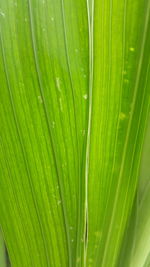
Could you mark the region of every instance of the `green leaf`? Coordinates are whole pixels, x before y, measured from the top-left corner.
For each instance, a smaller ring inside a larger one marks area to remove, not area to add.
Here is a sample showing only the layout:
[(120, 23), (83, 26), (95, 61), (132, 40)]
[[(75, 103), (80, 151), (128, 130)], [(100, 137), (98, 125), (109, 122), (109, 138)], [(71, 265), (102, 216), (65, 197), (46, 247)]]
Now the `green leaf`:
[(150, 0), (126, 0), (118, 2), (118, 0), (14, 0), (1, 0), (0, 5), (0, 155), (0, 221), (12, 266), (20, 267), (116, 267), (121, 250), (123, 240), (131, 214), (137, 188), (140, 160), (142, 147), (149, 108), (150, 83), (149, 76), (150, 37), (149, 30), (149, 20)]
[(88, 89), (88, 32), (87, 9), (85, 1), (34, 1), (13, 1), (1, 1), (1, 48), (0, 52), (1, 94), (0, 112), (1, 116), (0, 133), (1, 137), (0, 148), (1, 175), (0, 184), (1, 189), (0, 202), (2, 208), (0, 219), (13, 266), (58, 266), (75, 266), (77, 261), (81, 265), (83, 259), (84, 237), (84, 195), (85, 188), (84, 177), (84, 153), (86, 140)]
[(139, 163), (147, 114), (149, 103), (149, 95), (150, 91), (149, 78), (149, 47), (150, 43), (149, 36), (149, 15), (150, 1), (100, 1), (96, 0), (93, 19), (94, 23), (94, 31), (93, 44), (94, 48), (93, 59), (93, 80), (91, 106), (92, 104), (91, 127), (89, 164), (88, 193), (88, 237), (87, 260), (87, 266), (92, 266), (112, 267), (116, 265), (124, 233), (132, 207), (137, 185)]
[[(149, 252), (150, 247), (149, 238), (149, 207), (150, 203), (149, 198), (150, 189), (149, 180), (150, 166), (149, 162), (150, 156), (150, 145), (149, 141), (150, 135), (150, 117), (148, 117), (148, 126), (146, 129), (145, 139), (144, 141), (141, 161), (140, 172), (139, 183), (137, 188), (137, 192), (132, 209), (131, 215), (128, 221), (128, 226), (126, 229), (124, 237), (122, 243), (121, 254), (118, 261), (119, 267), (132, 266), (140, 266), (148, 267), (150, 263)], [(135, 261), (134, 265), (133, 265), (133, 261)], [(141, 263), (142, 260), (142, 265)]]
[[(120, 266), (125, 266), (124, 257), (128, 265), (132, 267), (137, 266), (141, 266), (148, 267), (150, 263), (150, 259), (149, 255), (150, 251), (150, 240), (149, 236), (150, 216), (149, 212), (150, 200), (150, 186), (148, 178), (150, 168), (148, 163), (149, 159), (150, 152), (149, 147), (149, 129), (150, 123), (148, 123), (148, 126), (146, 130), (146, 134), (144, 143), (141, 163), (140, 172), (140, 177), (139, 184), (137, 190), (137, 196), (135, 200), (136, 209), (134, 205), (133, 209), (132, 216), (129, 221), (129, 228), (126, 235), (126, 240), (123, 241), (127, 246), (123, 249), (124, 251), (121, 261)], [(149, 118), (148, 122), (150, 122)]]

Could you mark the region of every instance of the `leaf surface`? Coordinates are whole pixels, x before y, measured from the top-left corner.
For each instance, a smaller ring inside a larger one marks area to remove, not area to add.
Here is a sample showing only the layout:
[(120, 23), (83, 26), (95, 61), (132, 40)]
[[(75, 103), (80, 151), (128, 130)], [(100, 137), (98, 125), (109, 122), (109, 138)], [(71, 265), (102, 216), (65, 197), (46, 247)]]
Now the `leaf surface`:
[(130, 218), (137, 188), (141, 152), (149, 108), (150, 82), (149, 78), (150, 46), (149, 22), (150, 0), (126, 0), (122, 1), (114, 0), (23, 0), (1, 0), (0, 7), (0, 155), (0, 221), (8, 249), (11, 262), (13, 267), (98, 267), (116, 267), (126, 228)]
[(150, 92), (149, 77), (149, 48), (150, 44), (149, 35), (149, 19), (150, 1), (102, 1), (94, 0), (93, 30), (93, 71), (92, 96), (91, 100), (92, 110), (91, 115), (89, 161), (88, 166), (89, 170), (88, 181), (88, 236), (87, 259), (86, 264), (93, 267), (100, 266), (105, 267), (116, 266), (118, 256), (124, 233), (133, 204), (137, 185), (139, 164), (144, 131), (147, 118), (147, 112), (149, 108), (149, 96)]
[(13, 266), (57, 266), (76, 266), (77, 261), (80, 267), (82, 260), (84, 242), (84, 194), (85, 188), (83, 175), (84, 169), (84, 153), (86, 140), (88, 89), (88, 33), (87, 8), (85, 0), (77, 1), (53, 0), (45, 1), (36, 0), (10, 1), (1, 1), (1, 42), (0, 55), (1, 93), (0, 112), (1, 116), (0, 133), (0, 149), (1, 177), (0, 182), (1, 192), (0, 197), (1, 213), (0, 218), (10, 256)]

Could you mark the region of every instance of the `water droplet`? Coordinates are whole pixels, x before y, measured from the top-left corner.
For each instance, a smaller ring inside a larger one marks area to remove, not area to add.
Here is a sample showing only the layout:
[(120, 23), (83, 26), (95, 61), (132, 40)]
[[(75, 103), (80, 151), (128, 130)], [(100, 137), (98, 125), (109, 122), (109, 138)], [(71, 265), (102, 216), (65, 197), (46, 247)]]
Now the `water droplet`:
[(86, 94), (84, 94), (83, 97), (86, 101), (88, 97), (88, 95)]
[(5, 17), (5, 13), (1, 11), (0, 10), (0, 15), (3, 17)]
[(82, 76), (85, 78), (88, 76), (85, 74)]
[(43, 102), (42, 96), (40, 94), (38, 97), (39, 102), (42, 104)]
[(123, 120), (127, 118), (125, 117), (127, 117), (125, 113), (121, 112), (119, 116), (120, 120)]
[(45, 32), (47, 30), (44, 28), (42, 28), (42, 31)]
[(56, 85), (59, 92), (61, 92), (60, 85), (60, 78), (58, 77), (56, 77)]
[(54, 17), (51, 17), (51, 21), (54, 21)]
[(74, 228), (71, 226), (68, 228), (71, 230)]
[(55, 122), (53, 120), (52, 122), (52, 128), (56, 127), (55, 126)]
[(74, 242), (74, 239), (72, 239), (71, 242)]
[(61, 204), (61, 200), (58, 200), (57, 203), (59, 206)]
[(27, 22), (27, 18), (25, 17), (24, 21)]
[(76, 48), (75, 51), (77, 53), (80, 51)]
[(135, 49), (134, 47), (130, 47), (129, 49), (132, 53), (133, 51), (134, 53)]

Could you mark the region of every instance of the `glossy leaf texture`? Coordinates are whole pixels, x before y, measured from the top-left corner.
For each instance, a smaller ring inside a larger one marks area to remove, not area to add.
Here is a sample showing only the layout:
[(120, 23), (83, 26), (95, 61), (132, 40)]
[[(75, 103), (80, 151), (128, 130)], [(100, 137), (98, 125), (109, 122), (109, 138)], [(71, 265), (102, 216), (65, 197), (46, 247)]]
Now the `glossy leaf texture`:
[(149, 48), (150, 44), (149, 23), (150, 5), (150, 1), (104, 1), (94, 0), (93, 31), (93, 70), (90, 102), (92, 107), (91, 117), (90, 142), (88, 170), (88, 240), (86, 266), (93, 266), (112, 267), (116, 266), (120, 249), (124, 234), (134, 201), (137, 185), (139, 164), (143, 139), (143, 135), (145, 131), (145, 123), (147, 119), (147, 112), (149, 108), (150, 80), (149, 66), (150, 54)]
[(0, 220), (13, 266), (44, 266), (76, 266), (76, 261), (82, 262), (84, 242), (84, 192), (85, 188), (83, 176), (84, 170), (84, 153), (86, 140), (88, 89), (88, 31), (87, 8), (85, 0), (73, 1), (54, 0), (44, 1), (36, 0), (10, 1), (1, 1), (1, 47), (0, 51), (1, 97), (0, 109), (1, 119), (0, 160), (1, 164), (0, 185), (1, 190), (0, 199), (1, 212)]
[(0, 7), (0, 186), (0, 221), (11, 262), (13, 267), (114, 267), (118, 266), (118, 258), (121, 252), (125, 232), (130, 218), (137, 189), (141, 153), (149, 107), (150, 84), (149, 67), (150, 45), (149, 22), (150, 0), (125, 0), (121, 1), (111, 0), (0, 0)]

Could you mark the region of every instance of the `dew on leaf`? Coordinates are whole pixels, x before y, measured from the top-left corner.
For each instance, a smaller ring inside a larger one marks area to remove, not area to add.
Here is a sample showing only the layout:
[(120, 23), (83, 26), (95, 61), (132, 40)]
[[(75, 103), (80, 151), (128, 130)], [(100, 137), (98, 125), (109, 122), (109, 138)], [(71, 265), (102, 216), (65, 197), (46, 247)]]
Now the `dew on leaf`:
[(57, 203), (59, 206), (61, 204), (61, 200), (58, 200)]
[(39, 102), (42, 104), (43, 102), (42, 96), (40, 94), (38, 97)]
[(86, 94), (84, 94), (83, 97), (86, 101), (88, 97), (88, 95)]
[(56, 127), (55, 126), (55, 122), (53, 120), (52, 122), (52, 128)]
[(5, 17), (5, 13), (1, 11), (0, 10), (0, 15), (3, 17)]
[(135, 49), (134, 47), (130, 47), (129, 49), (132, 53), (133, 51), (134, 53)]
[(60, 78), (58, 77), (56, 77), (56, 85), (59, 92), (61, 92), (60, 85)]
[(125, 117), (127, 117), (125, 113), (121, 112), (119, 116), (120, 120), (123, 120), (127, 118)]

